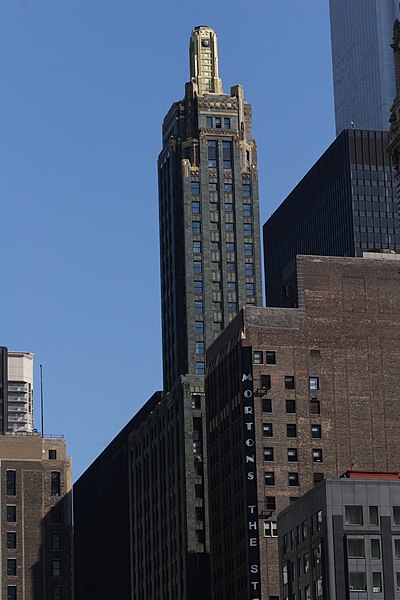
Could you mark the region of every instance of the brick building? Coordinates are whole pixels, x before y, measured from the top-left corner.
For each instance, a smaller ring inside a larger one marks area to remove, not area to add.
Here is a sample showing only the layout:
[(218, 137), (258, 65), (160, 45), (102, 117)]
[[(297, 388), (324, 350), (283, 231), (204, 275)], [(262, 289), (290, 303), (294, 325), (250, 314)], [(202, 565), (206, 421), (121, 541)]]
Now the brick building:
[(34, 433), (7, 433), (0, 436), (0, 461), (1, 577), (1, 597), (7, 600), (18, 600), (25, 598), (36, 600), (72, 600), (72, 493), (71, 460), (66, 454), (66, 446), (63, 437), (43, 437)]
[(277, 533), (277, 514), (325, 477), (337, 477), (348, 469), (390, 471), (397, 470), (400, 463), (400, 447), (398, 441), (398, 366), (400, 362), (400, 256), (393, 254), (369, 254), (364, 258), (341, 258), (314, 256), (297, 257), (298, 308), (259, 308), (245, 307), (207, 351), (206, 401), (209, 478), (210, 530), (213, 600), (258, 599), (261, 586), (264, 600), (279, 600)]

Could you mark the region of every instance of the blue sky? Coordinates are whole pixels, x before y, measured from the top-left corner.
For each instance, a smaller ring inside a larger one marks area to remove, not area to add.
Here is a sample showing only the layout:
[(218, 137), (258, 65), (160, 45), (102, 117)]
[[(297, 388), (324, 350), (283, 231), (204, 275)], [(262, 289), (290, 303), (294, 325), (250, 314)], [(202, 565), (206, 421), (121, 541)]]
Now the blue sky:
[(72, 0), (3, 0), (0, 4), (0, 128), (1, 270), (2, 278), (0, 344), (12, 349), (35, 352), (35, 426), (40, 427), (39, 364), (44, 365), (45, 433), (65, 433), (76, 479), (155, 390), (162, 387), (158, 232), (157, 157), (161, 147), (161, 122), (172, 102), (181, 98), (189, 76), (188, 43), (192, 27), (204, 24), (215, 28), (219, 42), (219, 65), (225, 93), (236, 83), (244, 84), (246, 98), (252, 103), (260, 182), (261, 216), (263, 223), (334, 139), (334, 126), (328, 0), (226, 0), (212, 1)]

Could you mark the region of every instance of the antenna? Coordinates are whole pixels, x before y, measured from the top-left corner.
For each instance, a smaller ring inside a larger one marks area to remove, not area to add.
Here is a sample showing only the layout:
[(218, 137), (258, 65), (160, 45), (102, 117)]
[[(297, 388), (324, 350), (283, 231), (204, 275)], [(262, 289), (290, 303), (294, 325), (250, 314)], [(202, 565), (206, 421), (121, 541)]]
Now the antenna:
[(42, 439), (44, 436), (44, 412), (43, 393), (43, 382), (42, 369), (42, 365), (40, 365), (40, 379), (41, 399), (41, 431)]

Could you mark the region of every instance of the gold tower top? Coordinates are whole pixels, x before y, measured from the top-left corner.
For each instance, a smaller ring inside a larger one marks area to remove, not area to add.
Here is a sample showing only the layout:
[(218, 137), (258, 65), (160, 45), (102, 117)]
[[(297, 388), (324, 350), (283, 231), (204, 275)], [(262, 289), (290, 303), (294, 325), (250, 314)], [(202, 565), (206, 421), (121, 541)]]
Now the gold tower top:
[(218, 75), (218, 54), (217, 37), (214, 31), (210, 27), (204, 26), (199, 26), (194, 28), (191, 35), (189, 51), (190, 55), (190, 81), (198, 85), (198, 94), (203, 95), (207, 93), (223, 94), (222, 81)]

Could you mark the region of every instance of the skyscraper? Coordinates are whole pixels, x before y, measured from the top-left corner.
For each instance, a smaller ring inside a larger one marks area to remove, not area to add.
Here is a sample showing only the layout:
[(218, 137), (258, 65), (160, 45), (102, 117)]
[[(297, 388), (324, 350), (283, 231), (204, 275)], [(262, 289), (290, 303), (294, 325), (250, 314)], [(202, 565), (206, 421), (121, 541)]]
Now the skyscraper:
[(33, 354), (28, 352), (11, 352), (5, 347), (0, 347), (0, 433), (25, 431), (29, 432), (33, 432)]
[(399, 14), (399, 0), (329, 0), (330, 14), (336, 129), (337, 134), (353, 125), (359, 129), (388, 130), (390, 109), (395, 97), (395, 81), (393, 57), (391, 47), (393, 23)]
[(205, 349), (244, 304), (260, 304), (262, 300), (261, 283), (257, 163), (255, 142), (252, 137), (252, 107), (244, 98), (242, 85), (231, 87), (231, 94), (224, 94), (218, 71), (217, 37), (210, 27), (200, 26), (193, 30), (190, 40), (190, 82), (186, 86), (185, 97), (172, 105), (163, 123), (163, 148), (158, 159), (161, 269), (162, 318), (164, 391), (170, 391), (181, 375), (204, 375), (205, 363)]

